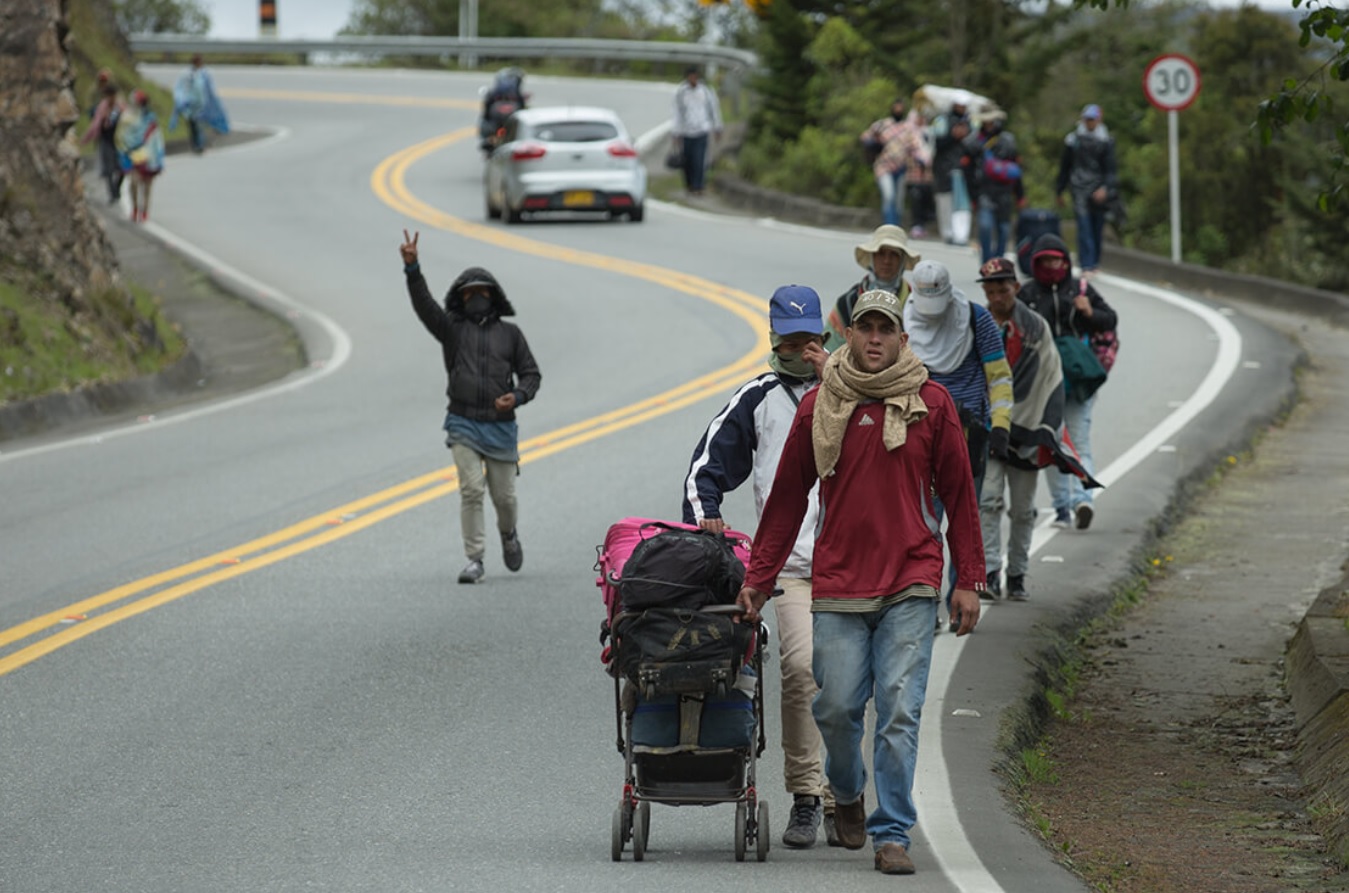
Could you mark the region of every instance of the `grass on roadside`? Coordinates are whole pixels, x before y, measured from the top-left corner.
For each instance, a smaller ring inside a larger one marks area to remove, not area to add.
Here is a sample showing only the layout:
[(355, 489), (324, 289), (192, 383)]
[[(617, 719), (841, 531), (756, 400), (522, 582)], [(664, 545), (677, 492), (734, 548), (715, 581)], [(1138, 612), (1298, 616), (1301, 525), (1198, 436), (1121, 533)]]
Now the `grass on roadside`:
[[(181, 334), (165, 319), (154, 296), (134, 284), (125, 290), (108, 289), (90, 296), (91, 314), (71, 315), (63, 305), (31, 296), (34, 289), (0, 281), (0, 403), (25, 400), (53, 392), (69, 391), (88, 384), (125, 380), (160, 371), (180, 358), (185, 348)], [(105, 319), (110, 325), (91, 325), (90, 315)]]

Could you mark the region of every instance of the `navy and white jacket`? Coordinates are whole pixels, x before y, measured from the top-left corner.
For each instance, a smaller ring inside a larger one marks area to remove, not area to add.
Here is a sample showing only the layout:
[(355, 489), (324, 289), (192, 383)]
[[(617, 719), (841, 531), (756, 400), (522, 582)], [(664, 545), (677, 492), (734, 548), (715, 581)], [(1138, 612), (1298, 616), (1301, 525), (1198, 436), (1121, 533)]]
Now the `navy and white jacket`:
[[(782, 451), (801, 397), (818, 383), (814, 378), (804, 382), (768, 372), (742, 385), (722, 410), (712, 420), (694, 452), (685, 482), (682, 514), (685, 523), (696, 524), (704, 518), (721, 518), (720, 507), (723, 497), (753, 475), (756, 515), (760, 517), (769, 495)], [(808, 507), (793, 550), (780, 576), (808, 579), (811, 575), (811, 564), (818, 514), (818, 483), (810, 494)]]

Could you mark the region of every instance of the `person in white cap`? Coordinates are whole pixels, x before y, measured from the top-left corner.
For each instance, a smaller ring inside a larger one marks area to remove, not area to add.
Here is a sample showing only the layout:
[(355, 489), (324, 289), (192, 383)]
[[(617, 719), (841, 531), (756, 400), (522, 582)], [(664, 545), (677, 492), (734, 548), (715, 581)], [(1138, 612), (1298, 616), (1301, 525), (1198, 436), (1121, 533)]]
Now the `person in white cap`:
[(846, 344), (845, 331), (851, 324), (853, 306), (859, 295), (872, 290), (884, 290), (899, 297), (901, 308), (908, 294), (908, 287), (901, 275), (921, 260), (921, 256), (911, 250), (906, 232), (898, 226), (886, 224), (876, 228), (866, 242), (854, 248), (855, 262), (867, 272), (864, 276), (838, 297), (828, 317), (825, 347), (831, 353)]
[[(756, 508), (760, 513), (769, 496), (785, 439), (802, 397), (819, 383), (818, 372), (826, 360), (820, 299), (814, 289), (796, 284), (777, 288), (769, 302), (771, 370), (744, 383), (712, 420), (696, 447), (684, 482), (683, 521), (718, 533), (725, 529), (720, 507), (725, 495), (752, 477)], [(836, 845), (832, 822), (833, 800), (824, 784), (822, 742), (810, 711), (817, 690), (812, 669), (811, 602), (811, 563), (817, 514), (816, 493), (812, 491), (807, 512), (788, 560), (775, 581), (782, 593), (774, 600), (782, 681), (781, 716), (785, 787), (793, 797), (793, 807), (781, 840), (790, 848), (808, 848), (815, 844), (822, 818), (829, 844)]]
[(1117, 187), (1117, 170), (1114, 141), (1104, 123), (1101, 107), (1095, 103), (1084, 106), (1077, 128), (1065, 138), (1055, 190), (1058, 203), (1062, 207), (1065, 188), (1070, 191), (1077, 228), (1079, 252), (1078, 259), (1083, 272), (1090, 275), (1098, 270), (1101, 258), (1104, 224), (1111, 197)]
[[(874, 869), (886, 874), (913, 874), (910, 831), (917, 820), (913, 791), (921, 717), (932, 654), (933, 627), (945, 563), (934, 501), (939, 498), (950, 510), (946, 537), (959, 577), (952, 605), (961, 636), (975, 629), (985, 577), (977, 504), (960, 420), (949, 393), (934, 382), (907, 344), (897, 296), (877, 289), (858, 297), (846, 348), (831, 355), (823, 370), (821, 385), (805, 394), (788, 432), (770, 494), (758, 525), (750, 565), (737, 601), (755, 623), (796, 543), (818, 481), (820, 519), (812, 560), (813, 668), (820, 689), (812, 706), (827, 752), (825, 773), (836, 801), (835, 828), (841, 846), (861, 850), (871, 836)], [(869, 704), (874, 696), (876, 715), (873, 750), (875, 809), (866, 812), (867, 768), (861, 753)]]
[(962, 291), (952, 287), (948, 269), (937, 261), (921, 261), (914, 270), (905, 274), (911, 292), (902, 316), (912, 350), (926, 366), (933, 380), (943, 385), (952, 396), (963, 424), (976, 498), (980, 495), (989, 456), (1005, 460), (1008, 450), (1013, 399), (1012, 376), (998, 327), (987, 308), (969, 301)]

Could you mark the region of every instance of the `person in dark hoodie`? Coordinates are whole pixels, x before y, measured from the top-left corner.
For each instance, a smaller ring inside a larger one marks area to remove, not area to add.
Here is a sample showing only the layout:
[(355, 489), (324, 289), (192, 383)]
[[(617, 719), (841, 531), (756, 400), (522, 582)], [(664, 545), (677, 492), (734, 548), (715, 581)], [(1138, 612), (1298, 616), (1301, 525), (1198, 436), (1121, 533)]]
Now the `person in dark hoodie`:
[[(1017, 297), (1049, 323), (1053, 337), (1072, 335), (1085, 340), (1096, 334), (1116, 331), (1117, 315), (1087, 278), (1073, 279), (1071, 256), (1066, 243), (1056, 234), (1044, 234), (1036, 240), (1032, 249), (1032, 278), (1020, 287)], [(1072, 523), (1079, 530), (1087, 529), (1094, 518), (1094, 509), (1091, 494), (1076, 475), (1051, 470), (1046, 473), (1055, 511), (1054, 526), (1067, 528)], [(1064, 421), (1069, 439), (1088, 475), (1094, 475), (1090, 434), (1091, 420), (1095, 397), (1094, 393), (1082, 401), (1071, 395), (1064, 403)]]
[(449, 401), (444, 427), (456, 463), (461, 499), (461, 529), (468, 563), (457, 578), (460, 584), (477, 583), (484, 577), (485, 533), (483, 498), (489, 492), (496, 511), (505, 565), (512, 573), (522, 566), (523, 552), (517, 530), (517, 504), (514, 479), (519, 473), (518, 432), (514, 411), (535, 397), (541, 382), (540, 371), (520, 328), (501, 319), (516, 314), (495, 276), (481, 267), (469, 267), (459, 274), (447, 292), (443, 307), (434, 300), (420, 268), (418, 257), (418, 232), (409, 237), (405, 229), (400, 251), (413, 308), (423, 325), (442, 345)]

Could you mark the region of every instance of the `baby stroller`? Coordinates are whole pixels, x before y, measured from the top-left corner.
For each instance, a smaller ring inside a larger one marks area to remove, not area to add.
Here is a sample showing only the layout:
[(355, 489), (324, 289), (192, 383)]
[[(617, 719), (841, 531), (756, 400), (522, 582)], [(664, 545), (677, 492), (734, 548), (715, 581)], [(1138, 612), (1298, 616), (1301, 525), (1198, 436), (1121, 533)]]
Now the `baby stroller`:
[(602, 658), (614, 682), (617, 746), (625, 761), (624, 788), (612, 819), (611, 858), (619, 862), (629, 840), (635, 861), (645, 860), (652, 802), (674, 806), (735, 803), (735, 859), (741, 862), (752, 847), (759, 862), (766, 861), (770, 843), (768, 806), (756, 796), (756, 761), (765, 748), (762, 671), (767, 640), (766, 627), (738, 622), (741, 609), (734, 603), (749, 555), (749, 537), (732, 531), (717, 536), (688, 525), (630, 517), (610, 526), (596, 566), (607, 613), (601, 627)]

